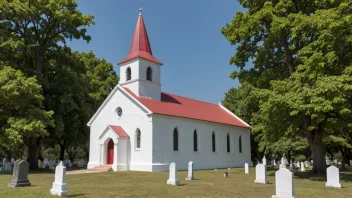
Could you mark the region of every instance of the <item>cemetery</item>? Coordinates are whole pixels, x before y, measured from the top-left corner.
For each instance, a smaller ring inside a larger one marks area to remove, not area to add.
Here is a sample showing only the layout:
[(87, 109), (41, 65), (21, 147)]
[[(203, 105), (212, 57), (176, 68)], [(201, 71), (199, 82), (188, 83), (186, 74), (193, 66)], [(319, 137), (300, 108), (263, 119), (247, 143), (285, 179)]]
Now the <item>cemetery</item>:
[(297, 198), (352, 198), (352, 1), (269, 0), (205, 1), (137, 1), (31, 0), (1, 0), (0, 8), (0, 198), (23, 197), (163, 197)]

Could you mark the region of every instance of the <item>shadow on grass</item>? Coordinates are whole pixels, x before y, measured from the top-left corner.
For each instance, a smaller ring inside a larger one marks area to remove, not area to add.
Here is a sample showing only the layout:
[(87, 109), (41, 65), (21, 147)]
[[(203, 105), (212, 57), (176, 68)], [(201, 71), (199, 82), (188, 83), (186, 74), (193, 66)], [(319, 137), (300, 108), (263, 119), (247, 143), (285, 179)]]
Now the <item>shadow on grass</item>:
[(75, 194), (71, 195), (68, 195), (68, 197), (75, 197), (84, 196), (86, 194)]

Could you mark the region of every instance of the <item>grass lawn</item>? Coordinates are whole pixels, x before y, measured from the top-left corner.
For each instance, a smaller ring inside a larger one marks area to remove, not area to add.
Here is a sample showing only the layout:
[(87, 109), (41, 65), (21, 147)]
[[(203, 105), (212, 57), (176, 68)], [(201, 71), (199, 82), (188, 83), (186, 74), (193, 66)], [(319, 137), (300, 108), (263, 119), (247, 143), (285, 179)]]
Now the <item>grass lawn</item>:
[[(195, 176), (196, 180), (188, 181), (184, 179), (187, 175), (187, 171), (179, 171), (178, 175), (181, 185), (177, 186), (167, 185), (168, 172), (158, 172), (154, 173), (144, 172), (114, 172), (92, 173), (76, 175), (67, 175), (67, 182), (69, 197), (171, 197), (222, 197), (237, 198), (254, 197), (259, 198), (263, 197), (268, 198), (275, 194), (275, 178), (274, 173), (276, 169), (269, 168), (267, 173), (270, 184), (254, 184), (255, 174), (255, 169), (251, 167), (249, 175), (244, 174), (244, 168), (234, 168), (229, 171), (229, 178), (224, 178), (223, 175), (224, 170), (213, 171), (215, 170), (195, 171)], [(295, 193), (296, 198), (330, 197), (337, 198), (352, 198), (352, 171), (340, 172), (340, 182), (342, 185), (342, 189), (327, 188), (325, 186), (326, 178), (314, 176), (308, 172), (304, 173), (296, 172), (294, 177)], [(32, 187), (11, 188), (6, 187), (12, 176), (8, 174), (0, 174), (0, 198), (17, 197), (50, 197), (50, 189), (54, 180), (54, 173), (31, 173), (29, 177)]]

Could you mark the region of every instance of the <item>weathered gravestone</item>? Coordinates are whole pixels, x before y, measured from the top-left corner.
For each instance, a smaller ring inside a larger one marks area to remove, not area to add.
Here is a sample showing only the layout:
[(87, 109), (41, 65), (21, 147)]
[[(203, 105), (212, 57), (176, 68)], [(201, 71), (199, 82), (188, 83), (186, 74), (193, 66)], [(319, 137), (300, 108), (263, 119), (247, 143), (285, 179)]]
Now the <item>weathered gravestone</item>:
[(169, 179), (167, 180), (167, 184), (174, 185), (179, 185), (180, 183), (178, 179), (176, 165), (173, 161), (170, 165), (169, 170)]
[(294, 190), (293, 175), (294, 175), (291, 171), (282, 168), (275, 172), (275, 179), (276, 191), (276, 195), (273, 195), (272, 198), (294, 198)]
[(263, 161), (263, 165), (265, 165), (266, 167), (267, 163), (265, 155), (262, 160)]
[(62, 160), (55, 169), (55, 180), (53, 183), (52, 187), (50, 191), (51, 195), (62, 196), (67, 196), (68, 192), (66, 182), (66, 168), (63, 163)]
[(301, 162), (300, 166), (301, 164), (301, 172), (304, 172), (305, 170), (304, 162)]
[(12, 167), (10, 162), (7, 162), (5, 166), (5, 171), (10, 172), (12, 171)]
[(49, 169), (53, 169), (54, 168), (54, 164), (53, 160), (50, 160), (48, 164), (49, 165)]
[(330, 166), (329, 168), (328, 166), (326, 173), (327, 171), (327, 178), (326, 187), (330, 187), (341, 188), (341, 185), (339, 181), (339, 170), (338, 168), (334, 166)]
[(248, 163), (245, 163), (245, 174), (249, 174), (249, 167)]
[(28, 175), (29, 165), (26, 161), (22, 160), (16, 160), (14, 164), (13, 175), (11, 180), (9, 184), (8, 183), (8, 187), (15, 187), (30, 186), (31, 184), (28, 179)]
[(184, 179), (189, 180), (194, 180), (193, 169), (193, 164), (194, 164), (191, 160), (188, 164), (188, 177)]
[(226, 172), (228, 171), (224, 172), (224, 178), (228, 178), (228, 172)]
[(265, 166), (262, 164), (257, 164), (256, 167), (256, 180), (255, 178), (254, 183), (256, 183), (267, 184), (268, 182), (266, 172), (266, 166)]
[(15, 159), (13, 158), (12, 157), (10, 161), (12, 166), (13, 164), (14, 166)]

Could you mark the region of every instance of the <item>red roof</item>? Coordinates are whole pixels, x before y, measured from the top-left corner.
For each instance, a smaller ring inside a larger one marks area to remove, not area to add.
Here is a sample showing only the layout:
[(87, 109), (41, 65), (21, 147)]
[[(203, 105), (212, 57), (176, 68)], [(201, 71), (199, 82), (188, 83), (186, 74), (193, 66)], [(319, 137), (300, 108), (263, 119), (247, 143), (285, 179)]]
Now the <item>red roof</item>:
[(136, 96), (132, 91), (127, 88), (123, 88), (141, 103), (154, 113), (159, 114), (181, 117), (200, 120), (218, 123), (238, 126), (248, 128), (248, 126), (239, 119), (234, 116), (228, 112), (219, 105), (209, 103), (180, 96), (162, 92), (161, 95), (161, 101)]
[(125, 132), (121, 126), (119, 126), (109, 125), (109, 126), (119, 137), (128, 138), (129, 138), (129, 135)]
[(128, 61), (138, 57), (143, 58), (156, 63), (161, 64), (163, 64), (153, 56), (147, 32), (142, 15), (140, 14), (138, 18), (138, 19), (132, 41), (130, 49), (128, 56), (119, 63), (120, 64)]

